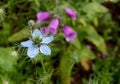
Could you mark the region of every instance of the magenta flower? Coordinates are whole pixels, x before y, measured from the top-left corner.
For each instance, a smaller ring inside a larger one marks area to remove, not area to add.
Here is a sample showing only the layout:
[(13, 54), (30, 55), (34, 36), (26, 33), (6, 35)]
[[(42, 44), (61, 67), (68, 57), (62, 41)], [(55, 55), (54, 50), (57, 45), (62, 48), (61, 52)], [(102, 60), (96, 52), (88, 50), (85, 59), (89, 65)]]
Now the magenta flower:
[(44, 36), (48, 35), (49, 33), (49, 29), (47, 27), (44, 27), (40, 28), (40, 30)]
[(77, 12), (69, 8), (65, 8), (67, 9), (65, 10), (67, 15), (70, 17), (74, 20), (76, 20), (76, 16)]
[(39, 24), (50, 19), (50, 13), (48, 12), (38, 12), (37, 15), (37, 20), (36, 24)]
[(94, 48), (92, 44), (88, 44), (87, 47), (91, 50), (95, 49)]
[(77, 33), (68, 26), (63, 26), (62, 31), (63, 29), (63, 32), (66, 37), (66, 41), (68, 41), (69, 42), (74, 40), (74, 39), (77, 35)]
[(102, 59), (105, 59), (106, 57), (106, 55), (104, 54), (102, 54), (100, 55)]
[(54, 36), (57, 32), (57, 28), (58, 29), (59, 22), (58, 18), (54, 18), (50, 23), (48, 27), (49, 31), (50, 34), (51, 32)]

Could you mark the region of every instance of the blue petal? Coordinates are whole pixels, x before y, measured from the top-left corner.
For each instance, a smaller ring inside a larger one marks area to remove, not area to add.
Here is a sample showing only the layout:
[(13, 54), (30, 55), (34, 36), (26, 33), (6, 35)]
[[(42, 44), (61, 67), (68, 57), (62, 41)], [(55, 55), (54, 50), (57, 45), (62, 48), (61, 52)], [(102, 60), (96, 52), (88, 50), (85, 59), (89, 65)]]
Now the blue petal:
[(33, 45), (33, 41), (29, 40), (27, 41), (21, 42), (21, 46), (25, 47), (29, 47), (33, 46), (32, 43)]
[(30, 58), (34, 58), (36, 55), (37, 57), (37, 55), (39, 52), (39, 48), (35, 47), (29, 47), (27, 53), (27, 54)]
[(45, 45), (41, 45), (40, 48), (41, 53), (43, 53), (45, 55), (51, 55), (51, 48), (50, 50), (49, 46)]
[(51, 42), (52, 40), (53, 42), (54, 37), (52, 36), (47, 37), (43, 38), (41, 43), (46, 43), (47, 44)]
[(44, 37), (43, 36), (41, 32), (39, 31), (41, 30), (35, 29), (32, 34), (33, 39), (34, 38), (39, 37), (40, 39)]

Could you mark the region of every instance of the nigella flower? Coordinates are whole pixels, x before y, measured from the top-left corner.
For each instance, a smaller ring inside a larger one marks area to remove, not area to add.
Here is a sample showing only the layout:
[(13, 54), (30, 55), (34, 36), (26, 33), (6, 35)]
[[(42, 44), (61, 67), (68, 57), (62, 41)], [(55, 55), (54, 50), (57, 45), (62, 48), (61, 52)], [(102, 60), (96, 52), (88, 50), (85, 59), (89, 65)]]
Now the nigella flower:
[(66, 37), (66, 41), (68, 41), (69, 42), (74, 40), (74, 39), (77, 35), (77, 33), (68, 26), (63, 26), (62, 31), (63, 29), (63, 32)]
[(36, 23), (37, 24), (39, 24), (50, 19), (50, 13), (48, 12), (38, 12), (37, 15), (37, 19), (38, 19)]
[(70, 17), (74, 20), (76, 20), (76, 16), (77, 12), (69, 8), (65, 8), (67, 9), (65, 10), (67, 15)]
[(33, 31), (32, 35), (32, 39), (28, 40), (24, 42), (21, 42), (21, 45), (24, 47), (28, 47), (27, 54), (30, 58), (34, 58), (36, 55), (37, 57), (37, 55), (39, 52), (40, 50), (42, 54), (46, 55), (50, 55), (51, 54), (51, 50), (48, 45), (54, 38), (55, 37), (51, 36), (46, 37), (42, 34), (40, 30), (37, 29)]
[(49, 31), (50, 34), (51, 32), (54, 36), (57, 32), (57, 28), (58, 29), (59, 22), (58, 18), (54, 18), (50, 23), (48, 27)]

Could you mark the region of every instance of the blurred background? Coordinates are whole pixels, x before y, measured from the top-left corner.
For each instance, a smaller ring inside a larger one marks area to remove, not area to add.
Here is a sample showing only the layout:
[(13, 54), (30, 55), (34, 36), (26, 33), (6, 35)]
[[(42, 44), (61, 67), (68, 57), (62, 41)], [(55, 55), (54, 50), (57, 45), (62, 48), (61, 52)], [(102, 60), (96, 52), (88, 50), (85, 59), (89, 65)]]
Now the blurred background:
[[(0, 84), (120, 84), (120, 0), (0, 0)], [(49, 11), (54, 18), (55, 10), (56, 7), (58, 11), (58, 16), (65, 20), (61, 23), (69, 25), (72, 28), (77, 32), (77, 38), (72, 42), (66, 42), (63, 34), (61, 31), (61, 26), (59, 26), (59, 31), (55, 37), (54, 41), (51, 43), (52, 55), (50, 56), (42, 56), (44, 60), (43, 62), (46, 73), (43, 73), (44, 70), (39, 57), (33, 58), (35, 59), (30, 59), (26, 54), (26, 48), (21, 48), (20, 42), (27, 40), (29, 38), (28, 29), (29, 31), (28, 21), (32, 19), (32, 20), (37, 21), (36, 13), (42, 11)], [(66, 15), (64, 11), (68, 7), (76, 11), (77, 11), (77, 20), (72, 20), (68, 17)]]

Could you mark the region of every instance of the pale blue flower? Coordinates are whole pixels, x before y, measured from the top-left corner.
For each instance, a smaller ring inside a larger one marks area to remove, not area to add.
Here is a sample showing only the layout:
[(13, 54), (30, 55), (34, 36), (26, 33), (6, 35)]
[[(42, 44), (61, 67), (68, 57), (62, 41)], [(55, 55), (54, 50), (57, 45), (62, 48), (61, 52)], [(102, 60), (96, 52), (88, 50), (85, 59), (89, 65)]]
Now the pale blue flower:
[(24, 47), (28, 47), (27, 54), (30, 58), (33, 58), (38, 55), (38, 54), (40, 50), (42, 54), (47, 55), (51, 55), (51, 50), (49, 46), (48, 45), (52, 40), (53, 42), (54, 37), (53, 36), (49, 36), (47, 37), (42, 34), (40, 30), (37, 29), (33, 31), (32, 35), (32, 39), (28, 40), (24, 42), (21, 42), (21, 45)]

